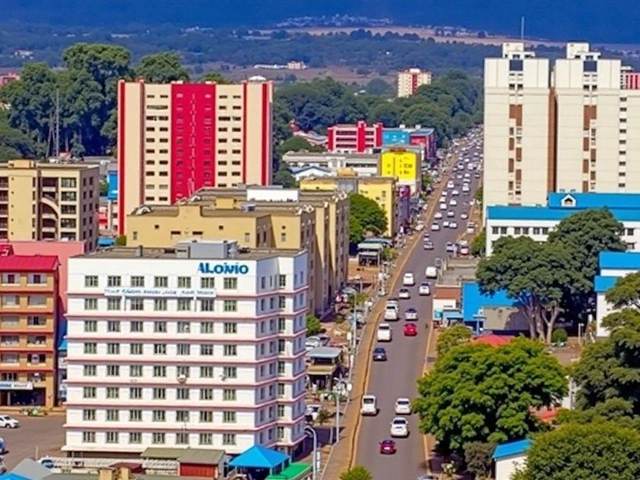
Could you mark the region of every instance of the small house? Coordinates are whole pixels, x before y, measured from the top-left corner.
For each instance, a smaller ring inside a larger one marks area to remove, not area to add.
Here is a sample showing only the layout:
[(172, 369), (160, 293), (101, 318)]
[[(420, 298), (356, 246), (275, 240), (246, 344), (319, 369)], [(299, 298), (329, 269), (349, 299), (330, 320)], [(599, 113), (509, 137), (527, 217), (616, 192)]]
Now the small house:
[(531, 444), (531, 440), (525, 439), (518, 441), (501, 444), (497, 446), (492, 457), (495, 463), (495, 480), (510, 480), (515, 472), (525, 467), (526, 455)]

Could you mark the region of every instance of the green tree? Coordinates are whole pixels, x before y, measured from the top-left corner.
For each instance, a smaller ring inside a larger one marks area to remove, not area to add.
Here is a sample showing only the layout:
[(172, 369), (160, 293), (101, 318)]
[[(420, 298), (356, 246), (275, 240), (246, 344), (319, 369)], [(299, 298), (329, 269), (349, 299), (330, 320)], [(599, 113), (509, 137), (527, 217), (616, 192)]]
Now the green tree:
[(577, 424), (568, 424), (551, 431), (538, 435), (534, 440), (528, 452), (525, 470), (520, 478), (524, 480), (566, 480), (570, 479), (591, 480), (613, 479), (620, 480), (634, 480), (640, 477), (640, 433), (636, 430), (619, 426), (614, 423), (598, 423), (589, 425)]
[(485, 256), (486, 248), (486, 230), (484, 227), (481, 232), (474, 237), (471, 243), (470, 247), (470, 251), (471, 255), (477, 258), (481, 258)]
[(107, 89), (110, 87), (114, 88), (112, 94), (115, 95), (115, 84), (118, 79), (128, 78), (131, 73), (130, 67), (131, 57), (131, 53), (125, 48), (117, 45), (78, 43), (67, 48), (63, 53), (63, 59), (68, 69), (87, 72), (103, 89), (103, 94), (108, 95)]
[(208, 72), (202, 76), (199, 80), (201, 83), (208, 82), (214, 82), (221, 85), (231, 84), (232, 82), (219, 73), (215, 72)]
[(340, 475), (340, 480), (373, 480), (373, 476), (365, 467), (361, 466), (354, 466)]
[(306, 320), (306, 330), (307, 336), (312, 336), (321, 333), (323, 329), (322, 324), (319, 318), (314, 315), (308, 313)]
[(483, 205), (483, 187), (484, 186), (480, 185), (474, 194), (474, 199), (477, 204), (481, 206)]
[(298, 183), (292, 173), (287, 164), (281, 161), (278, 168), (275, 172), (273, 178), (273, 184), (281, 186), (284, 188), (298, 188)]
[(438, 357), (442, 356), (449, 352), (454, 347), (463, 344), (468, 343), (471, 339), (473, 335), (469, 329), (463, 325), (455, 325), (448, 328), (438, 336), (436, 348)]
[(572, 289), (566, 293), (564, 303), (567, 311), (577, 318), (586, 317), (587, 307), (595, 302), (595, 295), (593, 291), (593, 279), (599, 272), (598, 258), (601, 251), (626, 251), (626, 244), (621, 240), (624, 229), (623, 225), (615, 219), (610, 211), (605, 209), (594, 209), (576, 213), (564, 219), (549, 234), (548, 242), (560, 244), (570, 249), (575, 260), (581, 264), (581, 268)]
[(328, 422), (331, 417), (331, 415), (329, 411), (323, 408), (318, 411), (317, 419), (316, 417), (315, 423), (316, 423), (321, 426)]
[(281, 143), (278, 148), (279, 153), (281, 156), (289, 152), (298, 152), (302, 151), (311, 152), (321, 152), (325, 150), (322, 147), (314, 145), (304, 138), (300, 136), (292, 136), (286, 140)]
[(606, 294), (606, 301), (615, 309), (631, 308), (640, 309), (640, 272), (634, 272), (618, 278), (613, 288), (610, 289)]
[(392, 86), (381, 78), (374, 78), (365, 85), (365, 91), (369, 94), (379, 96), (389, 96), (393, 94), (394, 90)]
[(472, 442), (464, 446), (464, 458), (467, 471), (472, 474), (478, 480), (484, 480), (490, 476), (493, 461), (492, 456), (497, 445), (496, 443)]
[(508, 344), (498, 347), (472, 343), (458, 346), (437, 359), (434, 368), (418, 381), (418, 397), (414, 402), (413, 407), (420, 417), (420, 431), (434, 435), (443, 451), (462, 452), (465, 446), (473, 442), (492, 442), (499, 443), (521, 438), (545, 427), (535, 416), (535, 409), (552, 406), (567, 393), (566, 371), (541, 343), (523, 338), (518, 338)]
[(189, 81), (189, 75), (186, 69), (182, 66), (179, 55), (175, 53), (165, 52), (144, 56), (141, 60), (136, 69), (136, 75), (149, 83), (169, 83), (175, 81)]
[(10, 126), (9, 121), (5, 112), (0, 110), (0, 162), (5, 162), (14, 159), (28, 159), (35, 158), (36, 153), (34, 144), (32, 140), (20, 130)]
[(384, 103), (380, 103), (373, 107), (369, 116), (370, 123), (382, 123), (387, 128), (394, 128), (398, 126), (400, 122), (401, 111), (399, 107), (391, 103), (386, 102)]
[[(355, 244), (360, 243), (366, 234), (380, 235), (386, 231), (387, 227), (387, 220), (385, 211), (374, 201), (360, 194), (354, 193), (350, 195), (350, 243)], [(351, 231), (352, 225), (355, 231)]]
[(558, 243), (539, 243), (528, 237), (503, 237), (494, 243), (492, 256), (480, 260), (476, 275), (481, 291), (486, 294), (494, 294), (499, 291), (504, 290), (508, 297), (514, 300), (529, 324), (531, 337), (540, 338), (549, 344), (555, 323), (562, 310), (562, 301), (566, 292), (572, 293), (580, 280), (581, 267), (572, 251), (565, 246)]

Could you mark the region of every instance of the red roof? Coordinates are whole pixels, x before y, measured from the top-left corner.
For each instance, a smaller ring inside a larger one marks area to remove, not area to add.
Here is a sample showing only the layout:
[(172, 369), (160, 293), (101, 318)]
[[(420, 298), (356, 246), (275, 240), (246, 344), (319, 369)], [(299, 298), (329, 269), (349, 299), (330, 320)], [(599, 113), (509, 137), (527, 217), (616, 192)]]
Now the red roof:
[(12, 273), (31, 272), (51, 272), (55, 271), (58, 265), (58, 256), (28, 255), (8, 255), (10, 256), (0, 257), (0, 272)]
[(510, 336), (503, 336), (492, 334), (486, 335), (474, 338), (472, 341), (475, 343), (487, 344), (494, 347), (498, 347), (506, 344), (511, 342), (514, 337)]

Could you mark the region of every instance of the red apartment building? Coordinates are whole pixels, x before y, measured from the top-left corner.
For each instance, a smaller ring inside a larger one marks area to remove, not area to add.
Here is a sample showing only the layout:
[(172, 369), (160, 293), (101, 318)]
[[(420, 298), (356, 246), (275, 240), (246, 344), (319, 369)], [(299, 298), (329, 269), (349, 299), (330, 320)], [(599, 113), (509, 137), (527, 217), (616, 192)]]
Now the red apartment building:
[(329, 152), (340, 153), (363, 153), (373, 148), (378, 148), (382, 146), (383, 142), (383, 124), (379, 123), (369, 126), (364, 121), (360, 121), (355, 124), (339, 124), (328, 128), (328, 137), (327, 148)]

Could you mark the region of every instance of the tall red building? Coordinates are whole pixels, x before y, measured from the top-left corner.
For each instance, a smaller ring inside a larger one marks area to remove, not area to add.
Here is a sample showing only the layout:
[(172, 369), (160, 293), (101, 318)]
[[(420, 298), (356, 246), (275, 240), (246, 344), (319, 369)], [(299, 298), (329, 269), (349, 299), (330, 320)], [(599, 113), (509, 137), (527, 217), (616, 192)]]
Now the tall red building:
[(118, 225), (120, 234), (126, 232), (126, 215), (143, 204), (172, 204), (183, 198), (188, 198), (201, 187), (234, 187), (241, 184), (270, 185), (272, 180), (272, 114), (273, 84), (260, 77), (240, 84), (222, 85), (211, 83), (194, 84), (179, 82), (168, 84), (148, 84), (143, 81), (119, 83), (118, 93)]
[(382, 146), (382, 138), (383, 126), (380, 122), (369, 127), (365, 121), (360, 121), (355, 124), (340, 124), (329, 127), (327, 147), (329, 152), (352, 153), (362, 153), (373, 148), (378, 148)]

